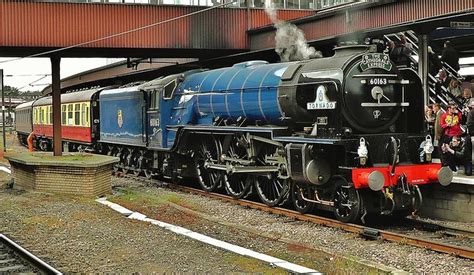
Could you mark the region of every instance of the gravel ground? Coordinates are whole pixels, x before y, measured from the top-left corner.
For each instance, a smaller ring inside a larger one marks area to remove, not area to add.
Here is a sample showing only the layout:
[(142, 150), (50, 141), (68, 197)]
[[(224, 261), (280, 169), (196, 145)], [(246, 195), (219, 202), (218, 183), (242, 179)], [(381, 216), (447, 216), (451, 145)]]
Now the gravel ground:
[[(218, 220), (252, 228), (257, 231), (281, 238), (287, 239), (311, 248), (316, 248), (337, 255), (343, 255), (351, 259), (359, 259), (415, 273), (427, 272), (446, 273), (455, 273), (474, 274), (474, 262), (472, 261), (407, 245), (381, 241), (368, 241), (340, 230), (298, 221), (259, 211), (229, 204), (192, 194), (180, 193), (167, 189), (151, 187), (138, 187), (133, 183), (133, 190), (146, 193), (158, 198), (165, 196), (174, 196), (176, 201), (183, 206), (201, 212)], [(115, 185), (126, 186), (130, 184), (131, 180), (125, 179), (114, 179)], [(121, 201), (126, 204), (126, 199)]]
[[(270, 268), (267, 264), (210, 247), (151, 225), (125, 219), (113, 211), (90, 200), (70, 197), (8, 190), (2, 185), (10, 178), (0, 172), (0, 232), (8, 235), (64, 272), (117, 272), (124, 273), (137, 272), (148, 273), (156, 271), (163, 272), (242, 272), (285, 273), (281, 270)], [(397, 244), (380, 241), (367, 241), (343, 231), (294, 220), (190, 194), (180, 193), (167, 189), (143, 186), (138, 181), (114, 178), (114, 185), (124, 187), (130, 194), (122, 191), (111, 198), (125, 206), (148, 215), (153, 218), (180, 225), (201, 233), (328, 273), (375, 273), (397, 269), (415, 273), (427, 272), (474, 274), (474, 262), (467, 260), (402, 244)], [(467, 227), (474, 225), (448, 222), (450, 226)], [(12, 141), (10, 149), (25, 150)], [(364, 262), (369, 266), (379, 266), (382, 270), (360, 265), (359, 261)]]
[(203, 272), (218, 273), (241, 272), (286, 273), (282, 270), (273, 268), (265, 263), (220, 250), (151, 225), (141, 222), (127, 219), (112, 210), (89, 199), (8, 190), (2, 187), (0, 191), (0, 231), (13, 239), (55, 267), (64, 272), (99, 273), (109, 272), (126, 273), (138, 272), (142, 273), (161, 272)]

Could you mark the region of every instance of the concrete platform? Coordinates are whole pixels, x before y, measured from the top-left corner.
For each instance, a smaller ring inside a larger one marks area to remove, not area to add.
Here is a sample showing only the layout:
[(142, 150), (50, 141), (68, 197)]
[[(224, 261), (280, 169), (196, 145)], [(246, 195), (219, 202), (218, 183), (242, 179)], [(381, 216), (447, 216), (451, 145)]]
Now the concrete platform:
[(474, 185), (474, 175), (470, 176), (460, 175), (455, 175), (453, 178), (453, 183), (469, 185)]
[(92, 154), (70, 153), (64, 155), (60, 157), (54, 157), (51, 152), (24, 152), (22, 153), (9, 153), (4, 156), (10, 162), (12, 169), (12, 176), (14, 180), (14, 188), (54, 193), (59, 193), (86, 196), (94, 197), (106, 195), (111, 193), (111, 173), (113, 164), (118, 162), (118, 158), (114, 157)]
[(423, 196), (423, 205), (420, 214), (421, 216), (434, 219), (439, 219), (462, 222), (474, 222), (474, 176), (456, 175), (453, 179), (453, 183), (446, 187), (436, 184), (422, 187), (421, 189)]

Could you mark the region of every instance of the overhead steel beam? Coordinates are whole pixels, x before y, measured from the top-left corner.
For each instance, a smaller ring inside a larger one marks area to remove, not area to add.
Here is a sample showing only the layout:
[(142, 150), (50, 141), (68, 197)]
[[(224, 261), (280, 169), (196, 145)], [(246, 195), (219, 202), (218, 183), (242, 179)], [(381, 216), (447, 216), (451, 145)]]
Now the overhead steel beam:
[(53, 115), (53, 148), (54, 156), (62, 156), (62, 148), (61, 125), (61, 98), (60, 75), (60, 65), (61, 57), (51, 57), (52, 77), (52, 105), (53, 111), (52, 109)]

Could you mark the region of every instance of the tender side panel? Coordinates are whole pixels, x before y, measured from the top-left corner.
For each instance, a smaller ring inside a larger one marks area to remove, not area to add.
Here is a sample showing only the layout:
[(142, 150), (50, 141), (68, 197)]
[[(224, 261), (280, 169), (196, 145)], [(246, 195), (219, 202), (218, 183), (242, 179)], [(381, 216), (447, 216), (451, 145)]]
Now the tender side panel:
[(100, 141), (107, 143), (124, 144), (140, 146), (146, 146), (146, 135), (144, 130), (145, 116), (146, 115), (144, 93), (128, 88), (130, 89), (119, 89), (104, 91), (100, 94), (100, 115), (101, 119), (100, 126)]

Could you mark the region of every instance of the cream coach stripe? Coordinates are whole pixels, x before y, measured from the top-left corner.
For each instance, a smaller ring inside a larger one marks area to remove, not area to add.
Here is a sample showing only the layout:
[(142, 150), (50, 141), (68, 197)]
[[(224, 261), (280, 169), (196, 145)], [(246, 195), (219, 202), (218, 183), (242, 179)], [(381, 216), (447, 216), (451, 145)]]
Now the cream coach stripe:
[(108, 201), (104, 198), (98, 198), (96, 201), (111, 208), (129, 218), (146, 222), (153, 224), (178, 234), (183, 235), (201, 242), (206, 243), (219, 248), (245, 256), (251, 257), (268, 263), (274, 266), (277, 266), (290, 272), (302, 274), (302, 273), (309, 274), (321, 274), (321, 272), (291, 263), (281, 259), (256, 252), (252, 250), (235, 245), (209, 237), (205, 235), (177, 226), (156, 220), (148, 218), (143, 214), (129, 210), (117, 204)]

